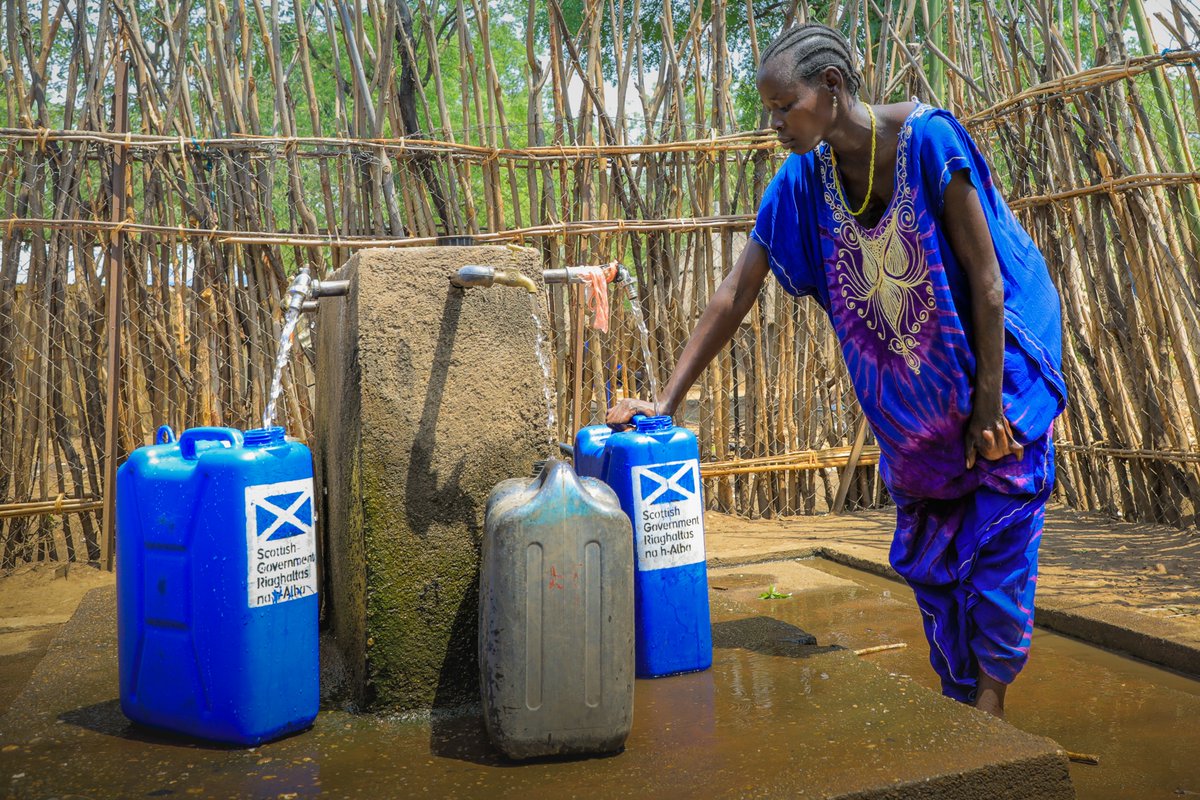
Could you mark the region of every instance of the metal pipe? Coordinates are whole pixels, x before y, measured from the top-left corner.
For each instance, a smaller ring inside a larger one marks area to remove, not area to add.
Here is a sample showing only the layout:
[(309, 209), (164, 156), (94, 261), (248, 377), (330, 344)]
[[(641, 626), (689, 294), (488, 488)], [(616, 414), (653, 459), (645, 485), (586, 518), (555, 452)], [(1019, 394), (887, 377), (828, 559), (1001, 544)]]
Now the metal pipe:
[(542, 273), (544, 283), (551, 284), (581, 283), (582, 279), (577, 272), (573, 272), (571, 268), (545, 269)]
[[(464, 265), (450, 279), (451, 284), (460, 288), (480, 287), (485, 288), (496, 284), (524, 288), (531, 293), (537, 293), (537, 286), (529, 277), (514, 269), (501, 269), (480, 265)], [(564, 267), (543, 270), (541, 274), (544, 284), (581, 284), (585, 281), (580, 267)], [(618, 266), (612, 283), (634, 284), (632, 277), (624, 266)]]
[(309, 296), (315, 298), (324, 297), (345, 296), (349, 294), (350, 288), (350, 280), (312, 280), (310, 286)]
[(515, 269), (497, 268), (481, 265), (464, 265), (449, 279), (452, 285), (461, 288), (469, 288), (476, 287), (485, 288), (498, 285), (522, 288), (532, 294), (537, 293), (538, 287), (532, 279)]
[(451, 285), (460, 288), (470, 288), (475, 287), (486, 288), (492, 286), (495, 280), (495, 268), (481, 265), (463, 265), (450, 279)]
[[(579, 267), (564, 267), (560, 268), (542, 270), (543, 281), (547, 284), (566, 284), (570, 283), (577, 284), (585, 282)], [(617, 266), (617, 272), (611, 283), (632, 283), (632, 278), (625, 266)]]

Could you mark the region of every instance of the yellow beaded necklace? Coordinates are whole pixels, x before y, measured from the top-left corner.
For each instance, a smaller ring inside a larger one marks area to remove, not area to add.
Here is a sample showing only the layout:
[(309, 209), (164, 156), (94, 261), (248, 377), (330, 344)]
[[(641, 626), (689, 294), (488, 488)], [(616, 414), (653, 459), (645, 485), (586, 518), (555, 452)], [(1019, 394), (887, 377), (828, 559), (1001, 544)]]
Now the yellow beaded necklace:
[[(872, 108), (869, 104), (864, 103), (871, 121), (871, 149), (868, 188), (861, 207), (856, 211), (850, 210), (851, 214), (856, 217), (862, 214), (866, 211), (871, 199), (875, 166), (876, 148), (876, 118)], [(837, 170), (837, 159), (835, 151), (830, 147), (831, 160), (834, 172), (834, 180), (838, 190), (839, 196), (844, 206), (849, 210), (849, 205), (843, 190)]]

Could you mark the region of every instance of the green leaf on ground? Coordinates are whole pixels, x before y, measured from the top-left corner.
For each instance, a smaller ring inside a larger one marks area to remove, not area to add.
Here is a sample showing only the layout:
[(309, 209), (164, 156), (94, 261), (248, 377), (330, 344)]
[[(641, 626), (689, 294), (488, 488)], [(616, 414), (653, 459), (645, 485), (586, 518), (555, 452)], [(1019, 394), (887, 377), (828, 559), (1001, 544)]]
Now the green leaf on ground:
[(775, 585), (771, 585), (767, 591), (759, 595), (760, 599), (770, 600), (775, 599), (785, 599), (791, 597), (791, 593), (781, 593), (776, 591)]

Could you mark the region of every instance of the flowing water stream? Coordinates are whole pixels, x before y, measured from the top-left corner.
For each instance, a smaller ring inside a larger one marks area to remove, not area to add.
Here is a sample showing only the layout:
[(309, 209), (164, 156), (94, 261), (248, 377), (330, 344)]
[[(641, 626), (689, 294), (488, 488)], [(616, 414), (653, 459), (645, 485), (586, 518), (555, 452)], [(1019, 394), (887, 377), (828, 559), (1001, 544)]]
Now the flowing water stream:
[(650, 393), (649, 400), (656, 403), (658, 399), (658, 387), (656, 373), (649, 345), (649, 334), (642, 309), (638, 298), (636, 285), (631, 281), (627, 281), (624, 285), (631, 307), (635, 323), (638, 329), (645, 372), (649, 383)]
[(531, 306), (531, 316), (536, 327), (535, 348), (535, 353), (543, 375), (543, 393), (547, 412), (546, 425), (550, 442), (554, 444), (557, 440), (556, 400), (552, 385), (551, 365), (547, 351), (547, 343), (543, 325), (539, 313), (540, 295), (530, 294)]
[(276, 405), (282, 390), (283, 371), (288, 362), (294, 332), (301, 312), (298, 308), (289, 308), (286, 313), (278, 347), (273, 377), (266, 407), (262, 420), (262, 428), (268, 428), (272, 426), (276, 411)]

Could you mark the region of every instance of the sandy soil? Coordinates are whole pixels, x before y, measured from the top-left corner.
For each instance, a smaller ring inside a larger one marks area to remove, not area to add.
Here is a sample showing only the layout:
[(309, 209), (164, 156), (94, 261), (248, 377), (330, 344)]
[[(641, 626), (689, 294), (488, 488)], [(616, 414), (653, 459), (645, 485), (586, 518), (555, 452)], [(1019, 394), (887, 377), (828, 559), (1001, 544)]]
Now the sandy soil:
[(84, 565), (44, 565), (21, 568), (0, 576), (0, 632), (62, 623), (68, 620), (84, 594), (94, 588), (111, 585), (115, 574)]
[(114, 574), (83, 565), (44, 565), (21, 568), (0, 576), (0, 715), (4, 712), (20, 690), (62, 625), (71, 617), (83, 596), (93, 588), (111, 585), (114, 581)]

